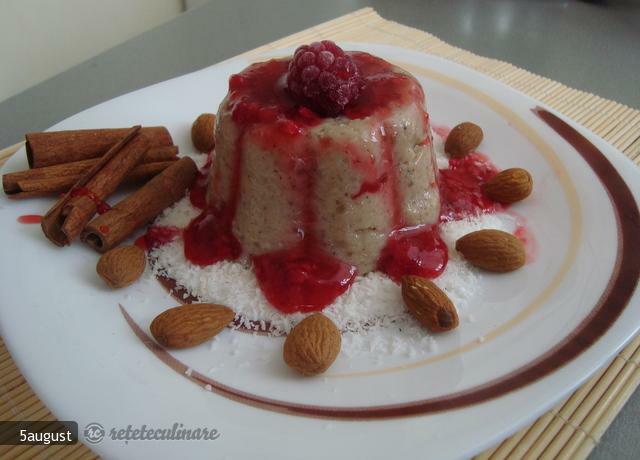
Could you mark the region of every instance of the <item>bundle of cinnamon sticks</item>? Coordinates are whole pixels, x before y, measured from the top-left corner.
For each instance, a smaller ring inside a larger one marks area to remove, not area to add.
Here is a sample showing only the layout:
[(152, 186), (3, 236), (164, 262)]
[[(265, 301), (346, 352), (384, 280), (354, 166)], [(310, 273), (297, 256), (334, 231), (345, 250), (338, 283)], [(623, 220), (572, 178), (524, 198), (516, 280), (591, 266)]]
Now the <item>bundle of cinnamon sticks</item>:
[[(98, 162), (101, 157), (127, 133), (128, 129), (97, 129), (66, 131), (29, 133), (25, 135), (27, 157), (30, 169), (23, 171), (5, 174), (2, 178), (4, 190), (8, 197), (16, 199), (59, 194), (66, 192), (92, 167)], [(174, 145), (171, 136), (165, 127), (146, 127), (140, 129), (140, 133), (149, 143), (138, 165), (127, 176), (127, 182), (144, 182), (163, 170), (177, 159), (178, 148)]]
[[(2, 178), (4, 191), (11, 199), (63, 194), (42, 219), (42, 229), (49, 240), (60, 246), (68, 245), (79, 236), (92, 247), (101, 252), (116, 246), (137, 229), (151, 221), (164, 209), (182, 197), (196, 176), (197, 170), (194, 161), (187, 157), (178, 159), (178, 149), (165, 127), (135, 127), (129, 128), (84, 130), (32, 133), (26, 135), (26, 150), (30, 169), (6, 174)], [(112, 208), (104, 200), (123, 183), (144, 183), (144, 185)], [(91, 221), (97, 213), (101, 215)]]

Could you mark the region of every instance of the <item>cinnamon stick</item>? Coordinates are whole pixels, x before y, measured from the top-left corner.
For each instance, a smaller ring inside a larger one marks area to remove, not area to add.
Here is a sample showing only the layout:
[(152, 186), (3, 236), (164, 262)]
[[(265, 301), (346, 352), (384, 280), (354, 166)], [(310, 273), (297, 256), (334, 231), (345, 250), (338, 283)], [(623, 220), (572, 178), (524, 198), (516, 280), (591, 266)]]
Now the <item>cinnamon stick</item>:
[[(179, 149), (177, 145), (167, 145), (163, 146), (150, 146), (148, 150), (145, 153), (139, 163), (150, 163), (176, 160)], [(93, 161), (97, 161), (95, 158)]]
[[(37, 168), (95, 158), (102, 156), (128, 132), (128, 128), (116, 128), (114, 129), (95, 129), (29, 133), (25, 134), (27, 158), (31, 168)], [(166, 127), (156, 126), (140, 128), (141, 134), (147, 138), (150, 147), (173, 146), (173, 141)]]
[[(100, 159), (92, 159), (9, 173), (2, 176), (2, 183), (4, 191), (10, 198), (26, 198), (34, 196), (43, 196), (55, 193), (63, 193), (69, 190), (74, 183)], [(149, 179), (166, 167), (168, 162), (177, 160), (178, 146), (164, 146), (160, 147), (149, 148), (140, 161), (142, 163), (156, 164), (150, 168), (141, 168), (141, 165), (136, 167), (126, 178), (129, 183)], [(133, 179), (129, 177), (135, 172), (137, 173)]]
[(42, 219), (42, 228), (46, 236), (55, 244), (61, 246), (68, 245), (79, 236), (84, 227), (97, 211), (99, 206), (104, 207), (103, 200), (117, 188), (128, 172), (136, 166), (147, 149), (149, 142), (146, 137), (139, 135), (140, 126), (135, 126), (128, 131), (121, 140), (109, 149), (94, 166), (89, 169), (78, 181), (48, 212)]
[(191, 158), (185, 157), (174, 163), (135, 192), (89, 223), (82, 234), (81, 239), (99, 252), (104, 252), (116, 246), (139, 228), (151, 221), (161, 212), (184, 196), (186, 190), (196, 177), (197, 167)]
[[(82, 173), (69, 175), (61, 174), (52, 174), (42, 177), (35, 175), (23, 174), (22, 177), (6, 177), (12, 174), (22, 174), (23, 172), (18, 173), (13, 173), (3, 176), (3, 186), (6, 194), (12, 199), (20, 199), (56, 195), (69, 191), (74, 185), (82, 177)], [(144, 183), (161, 172), (176, 161), (164, 161), (159, 162), (140, 164), (131, 170), (124, 178), (123, 183), (128, 184)], [(40, 171), (50, 168), (56, 168), (64, 165), (56, 165), (56, 166), (41, 168), (34, 170), (23, 171), (26, 173)], [(95, 160), (84, 160), (90, 162), (95, 163)], [(85, 171), (89, 169), (88, 166)]]

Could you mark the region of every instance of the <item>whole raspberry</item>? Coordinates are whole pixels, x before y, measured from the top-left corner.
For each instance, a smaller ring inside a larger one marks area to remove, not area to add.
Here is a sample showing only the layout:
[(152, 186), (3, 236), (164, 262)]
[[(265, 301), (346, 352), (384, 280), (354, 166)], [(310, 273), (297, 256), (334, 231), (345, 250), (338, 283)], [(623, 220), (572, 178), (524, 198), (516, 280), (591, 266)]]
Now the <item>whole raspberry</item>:
[(333, 116), (340, 114), (347, 105), (358, 97), (363, 86), (364, 82), (353, 59), (332, 41), (325, 40), (301, 46), (296, 50), (289, 66), (287, 78), (287, 87), (297, 100), (322, 115)]

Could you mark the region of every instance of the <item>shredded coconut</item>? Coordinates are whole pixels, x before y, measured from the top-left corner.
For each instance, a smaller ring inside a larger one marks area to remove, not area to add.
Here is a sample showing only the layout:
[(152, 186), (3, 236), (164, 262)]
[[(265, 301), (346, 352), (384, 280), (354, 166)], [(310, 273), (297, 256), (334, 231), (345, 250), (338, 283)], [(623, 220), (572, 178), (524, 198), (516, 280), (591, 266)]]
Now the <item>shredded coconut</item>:
[[(347, 357), (365, 353), (374, 353), (378, 355), (396, 355), (409, 358), (437, 351), (437, 340), (426, 332), (406, 311), (402, 301), (400, 286), (381, 273), (374, 272), (358, 277), (350, 288), (323, 311), (343, 332), (342, 351)], [(168, 276), (176, 281), (178, 286), (201, 301), (231, 305), (236, 313), (236, 327), (256, 331), (265, 331), (274, 336), (284, 335), (307, 314), (302, 313), (284, 314), (269, 304), (259, 287), (248, 260), (224, 261), (208, 266), (196, 266), (185, 258), (182, 238), (153, 249), (150, 255), (154, 261), (153, 270), (155, 274)], [(477, 273), (455, 250), (455, 241), (460, 237), (475, 230), (490, 228), (512, 231), (514, 223), (510, 215), (487, 214), (442, 224), (440, 228), (442, 238), (449, 248), (449, 261), (445, 272), (433, 281), (447, 293), (463, 318), (471, 322), (476, 320), (467, 310), (472, 300), (480, 288)], [(166, 211), (156, 220), (155, 225), (168, 225), (184, 228), (200, 211), (192, 206), (188, 198), (184, 198)], [(435, 134), (434, 143), (439, 164), (447, 161), (441, 137)], [(210, 344), (210, 350), (215, 350), (217, 346), (215, 338)], [(196, 157), (200, 167), (206, 159)]]
[[(323, 311), (343, 332), (343, 350), (347, 355), (352, 351), (364, 350), (386, 354), (403, 354), (409, 356), (417, 350), (433, 351), (435, 339), (425, 335), (425, 331), (406, 311), (402, 301), (400, 287), (385, 275), (377, 272), (358, 277), (348, 291), (337, 299)], [(232, 305), (237, 315), (237, 326), (252, 330), (266, 330), (273, 335), (284, 335), (306, 315), (302, 313), (283, 314), (269, 304), (259, 287), (255, 276), (247, 261), (225, 261), (205, 267), (193, 265), (184, 256), (183, 243), (181, 239), (154, 249), (150, 255), (155, 261), (153, 269), (157, 273), (175, 279), (178, 285), (202, 301)], [(479, 289), (478, 277), (475, 270), (455, 252), (455, 241), (465, 234), (483, 228), (493, 228), (507, 230), (510, 222), (498, 215), (487, 215), (446, 223), (441, 226), (441, 236), (449, 249), (449, 262), (443, 274), (434, 281), (451, 299), (461, 313), (466, 313), (469, 302)], [(183, 199), (166, 212), (158, 221), (158, 225), (177, 225), (184, 220), (185, 215), (193, 214), (193, 208), (188, 199)], [(214, 339), (210, 344), (210, 349), (215, 350), (216, 344)]]

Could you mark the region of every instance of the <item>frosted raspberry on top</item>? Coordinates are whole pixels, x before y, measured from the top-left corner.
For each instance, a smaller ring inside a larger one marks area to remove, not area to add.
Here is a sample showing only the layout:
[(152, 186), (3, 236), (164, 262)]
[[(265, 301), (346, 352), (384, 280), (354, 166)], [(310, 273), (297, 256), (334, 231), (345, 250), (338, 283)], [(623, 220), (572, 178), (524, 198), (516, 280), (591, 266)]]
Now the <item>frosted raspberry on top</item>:
[(325, 116), (338, 116), (349, 103), (357, 99), (364, 85), (364, 80), (361, 76), (358, 68), (352, 58), (333, 42), (328, 40), (301, 46), (297, 49), (289, 65), (287, 80), (287, 88), (300, 103)]

